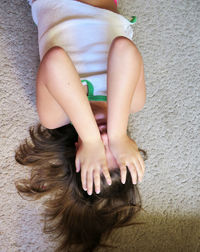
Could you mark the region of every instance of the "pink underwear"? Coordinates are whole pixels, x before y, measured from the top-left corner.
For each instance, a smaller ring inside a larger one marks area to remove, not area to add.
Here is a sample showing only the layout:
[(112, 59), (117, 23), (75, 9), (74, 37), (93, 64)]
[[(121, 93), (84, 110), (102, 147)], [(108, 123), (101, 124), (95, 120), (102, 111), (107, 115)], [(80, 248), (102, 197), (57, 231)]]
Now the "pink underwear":
[(116, 4), (117, 7), (117, 0), (114, 0), (114, 1)]

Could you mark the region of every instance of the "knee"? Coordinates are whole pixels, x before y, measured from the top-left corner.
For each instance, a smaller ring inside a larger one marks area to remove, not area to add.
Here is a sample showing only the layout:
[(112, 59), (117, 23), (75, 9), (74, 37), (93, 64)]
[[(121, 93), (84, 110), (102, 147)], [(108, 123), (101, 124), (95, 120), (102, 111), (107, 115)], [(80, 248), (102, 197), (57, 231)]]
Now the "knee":
[(63, 48), (58, 46), (54, 46), (50, 48), (45, 54), (42, 60), (45, 65), (46, 65), (49, 64), (47, 65), (51, 64), (51, 62), (55, 63), (57, 58), (63, 57), (66, 54)]
[(117, 36), (117, 37), (113, 39), (112, 44), (112, 46), (117, 47), (121, 49), (132, 47), (136, 47), (134, 43), (129, 39), (127, 37), (121, 36)]
[(138, 49), (133, 41), (126, 37), (122, 36), (117, 36), (112, 42), (111, 47), (116, 49), (117, 50), (121, 50), (119, 51), (124, 52), (128, 50), (128, 51), (132, 53), (136, 56), (140, 57), (141, 59), (141, 55)]
[(48, 55), (57, 54), (65, 52), (63, 48), (59, 46), (54, 46), (49, 49), (47, 51), (45, 55), (45, 56)]

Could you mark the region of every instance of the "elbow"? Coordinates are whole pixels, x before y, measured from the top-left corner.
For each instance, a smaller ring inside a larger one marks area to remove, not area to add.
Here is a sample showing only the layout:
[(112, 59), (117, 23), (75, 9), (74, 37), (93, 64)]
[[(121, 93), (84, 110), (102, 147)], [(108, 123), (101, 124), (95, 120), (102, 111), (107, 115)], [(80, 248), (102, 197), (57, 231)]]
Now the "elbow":
[(146, 93), (144, 93), (142, 97), (139, 98), (141, 99), (134, 100), (131, 106), (131, 113), (135, 113), (140, 111), (144, 108), (146, 101)]
[(144, 107), (145, 104), (138, 104), (138, 105), (134, 107), (131, 111), (131, 113), (135, 113), (141, 111)]
[(45, 118), (43, 115), (42, 117), (39, 113), (39, 121), (42, 126), (48, 129), (56, 129), (57, 128), (55, 124), (51, 122), (53, 121), (52, 120), (48, 120), (48, 118)]
[(45, 128), (47, 129), (51, 129), (51, 130), (56, 128), (56, 127), (43, 120), (40, 120), (40, 124)]
[(52, 118), (47, 117), (49, 116), (46, 117), (42, 116), (44, 117), (39, 116), (39, 120), (41, 125), (44, 127), (48, 129), (56, 129), (64, 126), (70, 123), (70, 120), (66, 119), (68, 120), (61, 121), (57, 121), (53, 120), (52, 122)]
[(146, 101), (146, 93), (145, 91), (143, 99), (141, 101), (138, 106), (138, 111), (140, 111), (144, 108)]

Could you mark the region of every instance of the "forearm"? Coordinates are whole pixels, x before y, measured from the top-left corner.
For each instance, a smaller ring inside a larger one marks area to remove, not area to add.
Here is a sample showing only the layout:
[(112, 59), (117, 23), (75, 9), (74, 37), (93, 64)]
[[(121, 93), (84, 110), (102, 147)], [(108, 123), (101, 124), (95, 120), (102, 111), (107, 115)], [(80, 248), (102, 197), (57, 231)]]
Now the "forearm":
[(109, 51), (108, 64), (108, 68), (107, 81), (108, 85), (107, 90), (107, 103), (108, 107), (107, 116), (108, 114), (107, 123), (107, 131), (109, 139), (111, 140), (121, 136), (127, 135), (128, 118), (129, 118), (131, 103), (134, 92), (139, 78), (139, 74), (141, 69), (141, 56), (134, 48), (130, 47), (119, 47), (115, 46)]
[(101, 139), (97, 124), (92, 111), (87, 97), (85, 93), (79, 76), (71, 60), (68, 55), (64, 56), (61, 54), (56, 54), (51, 60), (46, 63), (47, 73), (48, 73), (45, 78), (45, 84), (48, 90), (63, 109), (69, 117), (79, 136), (83, 142), (88, 142), (96, 140)]

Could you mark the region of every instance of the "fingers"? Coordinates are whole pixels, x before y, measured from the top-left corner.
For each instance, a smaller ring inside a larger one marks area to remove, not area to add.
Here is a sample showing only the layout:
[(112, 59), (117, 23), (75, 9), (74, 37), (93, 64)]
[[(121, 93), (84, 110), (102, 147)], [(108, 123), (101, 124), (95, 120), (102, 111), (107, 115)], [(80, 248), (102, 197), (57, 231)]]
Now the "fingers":
[(103, 165), (105, 166), (102, 166), (102, 171), (105, 177), (108, 184), (109, 185), (113, 184), (112, 183), (112, 182), (109, 171), (107, 165)]
[(140, 163), (140, 165), (142, 168), (143, 174), (145, 171), (145, 164), (143, 159), (140, 154), (138, 157), (138, 159)]
[(139, 156), (138, 159), (135, 159), (131, 162), (127, 164), (124, 162), (122, 162), (120, 166), (121, 176), (121, 181), (124, 185), (125, 184), (127, 173), (127, 168), (126, 168), (127, 166), (131, 174), (133, 184), (137, 184), (138, 181), (141, 182), (143, 177), (145, 168), (144, 167), (144, 162), (142, 158), (142, 157)]
[(79, 159), (76, 158), (75, 160), (76, 172), (78, 173), (80, 170), (80, 163)]
[(125, 184), (127, 172), (126, 164), (124, 163), (120, 165), (121, 179), (121, 181), (124, 185)]
[(93, 190), (93, 170), (89, 171), (87, 171), (85, 167), (82, 166), (81, 171), (81, 176), (82, 188), (86, 191), (87, 191), (88, 194), (91, 195)]
[(138, 177), (136, 169), (134, 163), (133, 165), (132, 163), (128, 165), (129, 170), (131, 174), (132, 179), (132, 183), (135, 184), (137, 184), (137, 179)]
[(87, 192), (90, 196), (92, 194), (93, 190), (93, 170), (89, 170), (87, 173)]
[[(93, 170), (89, 171), (88, 171), (82, 167), (81, 172), (81, 176), (82, 186), (85, 191), (90, 195), (92, 195), (93, 191)], [(96, 193), (100, 193), (100, 167), (99, 169), (95, 169), (94, 172), (94, 177), (95, 189)]]
[(85, 167), (82, 166), (81, 171), (81, 177), (82, 187), (86, 192), (87, 190), (87, 182), (86, 184), (87, 181), (86, 180), (87, 170), (83, 168)]
[(133, 162), (128, 165), (131, 175), (133, 184), (137, 184), (138, 181), (141, 182), (144, 174), (144, 171), (138, 159), (134, 159)]
[[(97, 194), (100, 193), (100, 173), (101, 169), (99, 168), (98, 168), (94, 170), (94, 178), (95, 190)], [(108, 184), (111, 185), (112, 183), (112, 182), (109, 171), (107, 165), (103, 165), (105, 166), (100, 166), (102, 167), (102, 171), (105, 177)], [(92, 176), (92, 172), (88, 181), (89, 182), (88, 186), (89, 184), (88, 194), (91, 195), (92, 193), (93, 183)]]
[[(121, 181), (124, 185), (125, 184), (127, 173), (127, 166), (129, 170), (132, 178), (132, 183), (137, 185), (138, 181), (141, 182), (143, 177), (145, 168), (144, 163), (142, 157), (138, 156), (138, 159), (135, 159), (130, 163), (126, 165), (123, 161), (120, 166), (121, 177)], [(82, 167), (81, 172), (81, 176), (82, 186), (85, 191), (90, 195), (92, 195), (93, 191), (93, 176), (94, 174), (94, 178), (95, 190), (97, 194), (100, 193), (100, 168), (95, 169), (93, 175), (93, 170), (88, 170), (88, 171)], [(102, 169), (104, 175), (108, 184), (111, 186), (112, 182), (110, 175), (107, 165), (104, 165)]]
[(100, 193), (100, 169), (95, 169), (94, 172), (94, 178), (95, 190), (97, 194)]
[(137, 171), (139, 183), (140, 182), (142, 181), (143, 174), (143, 170), (141, 166), (139, 161), (137, 160), (135, 160), (134, 163), (134, 165)]

